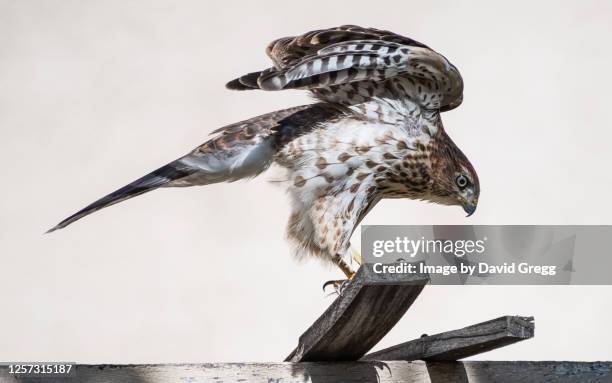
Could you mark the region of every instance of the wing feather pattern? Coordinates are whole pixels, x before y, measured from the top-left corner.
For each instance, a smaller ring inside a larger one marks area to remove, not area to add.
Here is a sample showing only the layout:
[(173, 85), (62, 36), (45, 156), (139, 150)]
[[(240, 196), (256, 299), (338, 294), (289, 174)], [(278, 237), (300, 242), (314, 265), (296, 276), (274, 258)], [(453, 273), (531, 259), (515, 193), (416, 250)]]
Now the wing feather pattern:
[(288, 89), (305, 89), (313, 91), (319, 89), (361, 82), (381, 82), (392, 80), (405, 84), (399, 87), (405, 97), (419, 103), (428, 109), (450, 110), (462, 102), (463, 83), (460, 73), (445, 57), (419, 42), (387, 31), (353, 26), (343, 26), (338, 28), (310, 32), (300, 36), (279, 39), (268, 45), (267, 52), (275, 66), (260, 72), (250, 73), (228, 83), (227, 88), (239, 90), (258, 89), (273, 91)]

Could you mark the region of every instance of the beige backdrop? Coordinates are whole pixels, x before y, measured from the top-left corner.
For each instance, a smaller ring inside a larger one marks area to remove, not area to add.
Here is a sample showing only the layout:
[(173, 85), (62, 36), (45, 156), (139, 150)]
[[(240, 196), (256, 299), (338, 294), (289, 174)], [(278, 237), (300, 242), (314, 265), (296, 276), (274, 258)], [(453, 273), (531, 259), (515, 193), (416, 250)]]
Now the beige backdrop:
[[(478, 212), (467, 220), (461, 209), (402, 200), (382, 201), (366, 219), (365, 224), (609, 224), (612, 211), (609, 201), (612, 185), (610, 143), (612, 135), (610, 26), (612, 3), (604, 1), (447, 2), (283, 1), (52, 1), (0, 0), (0, 158), (3, 173), (0, 194), (0, 360), (72, 360), (87, 362), (279, 361), (295, 346), (299, 335), (332, 301), (321, 293), (321, 282), (341, 275), (315, 262), (299, 263), (290, 258), (283, 236), (288, 211), (285, 193), (262, 178), (254, 181), (192, 189), (158, 191), (95, 214), (62, 231), (42, 236), (42, 232), (82, 206), (183, 154), (206, 139), (208, 133), (217, 127), (262, 113), (309, 101), (302, 92), (264, 93), (233, 93), (224, 89), (225, 82), (241, 74), (268, 66), (263, 47), (276, 37), (348, 23), (384, 28), (416, 38), (443, 53), (460, 68), (466, 84), (464, 105), (443, 116), (448, 131), (473, 162), (480, 175), (482, 191)], [(471, 287), (427, 287), (407, 316), (376, 348), (507, 314), (536, 315), (536, 339), (480, 356), (487, 359), (611, 359), (612, 287)]]

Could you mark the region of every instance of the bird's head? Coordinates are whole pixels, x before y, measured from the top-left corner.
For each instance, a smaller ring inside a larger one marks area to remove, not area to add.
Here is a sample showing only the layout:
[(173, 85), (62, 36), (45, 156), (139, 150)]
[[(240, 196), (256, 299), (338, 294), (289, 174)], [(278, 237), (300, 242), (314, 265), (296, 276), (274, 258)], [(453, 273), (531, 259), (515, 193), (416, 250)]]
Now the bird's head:
[(476, 211), (480, 192), (479, 179), (474, 167), (463, 153), (443, 131), (441, 136), (432, 154), (432, 176), (431, 198), (427, 198), (435, 202), (450, 205), (461, 205), (469, 217)]

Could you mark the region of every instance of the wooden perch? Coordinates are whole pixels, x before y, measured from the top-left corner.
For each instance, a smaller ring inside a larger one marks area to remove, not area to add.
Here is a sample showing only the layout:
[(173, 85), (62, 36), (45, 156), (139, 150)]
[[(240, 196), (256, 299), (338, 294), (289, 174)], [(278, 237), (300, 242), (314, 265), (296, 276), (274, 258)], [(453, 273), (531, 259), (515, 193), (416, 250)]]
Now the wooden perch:
[(534, 337), (534, 328), (533, 317), (505, 316), (499, 318), (460, 329), (429, 336), (426, 336), (379, 351), (367, 355), (361, 360), (407, 360), (454, 361), (498, 348)]
[(401, 318), (416, 299), (429, 279), (425, 274), (402, 274), (374, 273), (371, 264), (364, 264), (344, 289), (343, 293), (332, 304), (299, 339), (298, 347), (284, 360), (292, 362), (357, 360), (367, 353)]
[(30, 382), (34, 381), (48, 383), (192, 383), (290, 383), (305, 382), (328, 383), (397, 383), (401, 382), (424, 383), (489, 382), (502, 383), (541, 383), (612, 382), (612, 362), (553, 362), (549, 361), (535, 362), (524, 361), (516, 362), (481, 362), (477, 361), (457, 362), (390, 361), (386, 362), (353, 362), (261, 363), (222, 363), (147, 365), (78, 365), (75, 378), (55, 378), (49, 377), (32, 380), (27, 378), (13, 377), (7, 375), (6, 367), (0, 367), (0, 381), (4, 383)]
[[(76, 381), (83, 383), (169, 383), (240, 382), (289, 383), (300, 382), (335, 383), (392, 383), (405, 382), (422, 383), (491, 382), (503, 383), (519, 381), (523, 383), (612, 382), (612, 362), (506, 362), (453, 361), (533, 337), (534, 333), (533, 318), (507, 316), (464, 328), (421, 338), (363, 356), (395, 325), (416, 299), (429, 279), (427, 275), (401, 274), (375, 274), (371, 265), (367, 264), (360, 268), (343, 292), (300, 338), (297, 348), (289, 355), (284, 363), (216, 363), (161, 365), (77, 365)], [(6, 367), (0, 366), (0, 382), (21, 382), (23, 378), (7, 375)], [(44, 382), (53, 383), (72, 382), (74, 378), (58, 378), (46, 377)]]

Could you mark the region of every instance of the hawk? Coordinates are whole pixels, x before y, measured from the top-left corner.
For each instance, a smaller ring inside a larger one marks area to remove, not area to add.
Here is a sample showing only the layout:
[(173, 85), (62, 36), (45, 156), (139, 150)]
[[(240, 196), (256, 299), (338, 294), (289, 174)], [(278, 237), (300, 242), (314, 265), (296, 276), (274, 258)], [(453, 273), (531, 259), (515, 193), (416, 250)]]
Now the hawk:
[(354, 269), (346, 257), (350, 250), (350, 237), (364, 216), (383, 198), (406, 198), (462, 207), (469, 216), (475, 212), (480, 191), (478, 177), (471, 163), (450, 138), (443, 127), (441, 113), (455, 108), (462, 103), (463, 83), (459, 70), (443, 56), (422, 43), (385, 30), (347, 25), (334, 28), (312, 31), (299, 36), (280, 38), (269, 44), (266, 51), (273, 64), (270, 68), (247, 74), (227, 83), (227, 89), (277, 91), (289, 89), (307, 89), (317, 102), (273, 112), (214, 130), (211, 139), (184, 156), (96, 201), (62, 221), (49, 231), (60, 229), (98, 210), (161, 187), (183, 187), (228, 182), (257, 176), (275, 163), (285, 169), (292, 210), (287, 229), (288, 238), (296, 245), (297, 255), (309, 255), (333, 262), (351, 279)]

